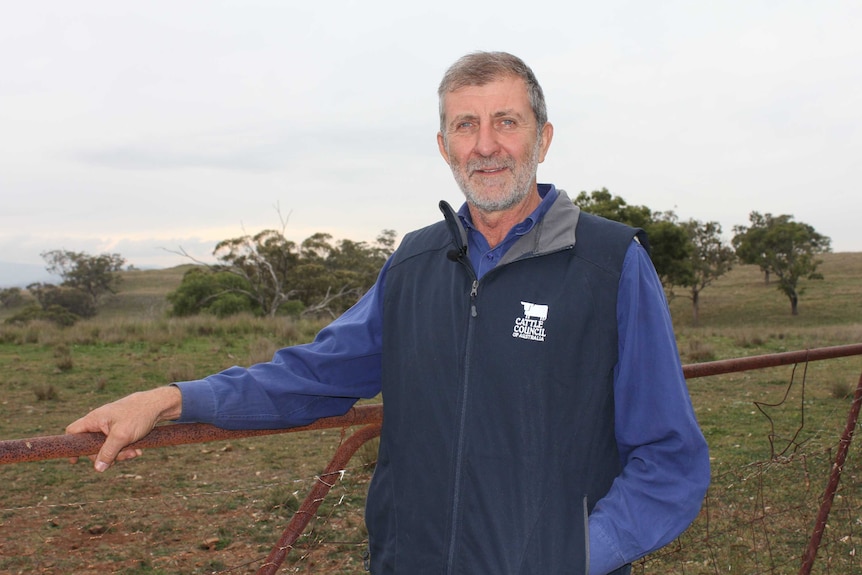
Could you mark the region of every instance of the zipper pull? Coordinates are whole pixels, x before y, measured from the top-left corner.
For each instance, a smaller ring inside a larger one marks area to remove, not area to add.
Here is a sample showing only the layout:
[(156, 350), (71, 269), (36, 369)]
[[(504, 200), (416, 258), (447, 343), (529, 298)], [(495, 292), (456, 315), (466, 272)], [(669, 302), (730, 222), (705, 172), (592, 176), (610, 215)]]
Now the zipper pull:
[(471, 317), (477, 317), (476, 300), (478, 289), (479, 282), (476, 278), (473, 282), (470, 294), (471, 302)]

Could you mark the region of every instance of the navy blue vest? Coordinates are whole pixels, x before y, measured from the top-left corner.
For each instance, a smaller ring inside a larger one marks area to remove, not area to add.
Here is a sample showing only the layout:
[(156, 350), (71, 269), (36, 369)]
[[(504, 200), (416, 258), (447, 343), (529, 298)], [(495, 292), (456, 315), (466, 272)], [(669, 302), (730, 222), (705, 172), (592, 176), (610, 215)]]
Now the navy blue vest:
[(383, 376), (384, 422), (378, 462), (368, 496), (366, 514), (370, 542), (371, 570), (375, 575), (510, 575), (585, 574), (588, 560), (587, 515), (622, 469), (614, 435), (613, 372), (618, 353), (616, 303), (621, 266), (636, 230), (581, 212), (574, 247), (526, 257), (493, 269), (476, 284), (468, 261), (454, 261), (452, 235), (443, 221), (408, 235), (394, 255), (386, 278), (384, 307)]

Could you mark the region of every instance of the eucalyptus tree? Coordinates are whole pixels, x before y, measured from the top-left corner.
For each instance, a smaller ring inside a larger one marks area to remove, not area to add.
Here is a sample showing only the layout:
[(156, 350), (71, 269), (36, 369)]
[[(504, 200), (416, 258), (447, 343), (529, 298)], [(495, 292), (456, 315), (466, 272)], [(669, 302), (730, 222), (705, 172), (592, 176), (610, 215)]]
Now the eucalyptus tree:
[(792, 315), (798, 315), (798, 299), (805, 289), (798, 284), (803, 277), (811, 280), (824, 279), (817, 269), (822, 261), (815, 256), (830, 251), (831, 239), (819, 233), (811, 225), (794, 221), (793, 215), (780, 215), (774, 218), (770, 213), (762, 214), (755, 211), (749, 214), (750, 226), (735, 226), (732, 243), (741, 262), (758, 265), (766, 274), (776, 276), (778, 289), (787, 296), (790, 302)]
[[(212, 253), (219, 262), (215, 265), (205, 265), (186, 274), (181, 286), (168, 297), (174, 306), (172, 313), (182, 315), (206, 312), (224, 316), (246, 310), (273, 317), (287, 308), (289, 313), (338, 315), (357, 301), (374, 282), (380, 269), (394, 249), (395, 232), (385, 229), (373, 244), (348, 240), (333, 241), (331, 234), (317, 232), (299, 244), (285, 238), (284, 230), (267, 229), (257, 233), (224, 240), (218, 243)], [(181, 250), (182, 256), (191, 257)]]
[(582, 190), (573, 201), (576, 205), (587, 212), (645, 230), (649, 239), (650, 255), (663, 286), (669, 298), (673, 296), (675, 286), (687, 285), (690, 280), (688, 261), (692, 249), (688, 239), (688, 234), (672, 211), (654, 211), (646, 206), (629, 205), (623, 198), (611, 194), (606, 188), (588, 193)]
[(730, 271), (736, 259), (736, 255), (732, 247), (723, 240), (721, 225), (716, 221), (703, 222), (691, 219), (683, 224), (688, 234), (690, 244), (692, 248), (689, 261), (690, 271), (690, 277), (687, 285), (689, 298), (692, 302), (693, 321), (696, 325), (699, 320), (700, 293), (720, 277)]
[(115, 293), (121, 280), (119, 273), (125, 263), (125, 259), (117, 253), (96, 255), (65, 250), (51, 250), (40, 254), (47, 264), (46, 268), (51, 274), (59, 275), (62, 279), (62, 286), (79, 290), (87, 294), (95, 306), (103, 295), (109, 293)]

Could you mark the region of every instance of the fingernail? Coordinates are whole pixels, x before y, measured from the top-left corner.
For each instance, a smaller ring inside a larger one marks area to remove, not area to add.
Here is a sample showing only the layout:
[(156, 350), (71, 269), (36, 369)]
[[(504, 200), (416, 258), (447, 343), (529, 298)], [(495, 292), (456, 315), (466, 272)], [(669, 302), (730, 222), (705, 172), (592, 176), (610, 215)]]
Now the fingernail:
[(108, 464), (104, 462), (100, 461), (96, 461), (95, 464), (95, 470), (98, 472), (103, 472), (109, 468)]

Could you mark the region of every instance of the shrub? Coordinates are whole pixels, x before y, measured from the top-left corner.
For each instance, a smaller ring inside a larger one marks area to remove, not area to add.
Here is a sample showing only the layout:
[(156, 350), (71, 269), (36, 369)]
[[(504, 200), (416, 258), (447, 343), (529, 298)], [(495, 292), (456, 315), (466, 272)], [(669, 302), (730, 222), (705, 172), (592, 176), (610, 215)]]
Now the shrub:
[(220, 318), (222, 318), (241, 313), (252, 311), (252, 307), (251, 302), (247, 296), (236, 293), (225, 293), (214, 299), (208, 307), (208, 311)]
[(46, 401), (55, 400), (58, 398), (58, 394), (56, 390), (53, 385), (49, 384), (41, 384), (34, 389), (34, 393), (36, 397), (37, 401)]
[(845, 399), (851, 396), (854, 392), (849, 383), (845, 382), (839, 382), (837, 381), (832, 383), (831, 388), (831, 396), (836, 399)]
[(23, 305), (24, 301), (24, 296), (22, 290), (16, 287), (0, 289), (0, 307), (11, 309)]
[(181, 285), (174, 291), (167, 295), (167, 299), (171, 304), (170, 316), (181, 317), (193, 315), (208, 311), (219, 317), (224, 317), (237, 313), (255, 310), (255, 304), (250, 298), (238, 291), (248, 289), (248, 282), (232, 273), (226, 272), (218, 272), (214, 273), (198, 268), (194, 268), (185, 273)]
[(58, 306), (82, 318), (92, 317), (96, 315), (95, 303), (89, 294), (78, 288), (60, 287), (49, 284), (32, 284), (29, 289), (44, 310)]
[(704, 343), (698, 339), (693, 339), (689, 341), (688, 348), (686, 355), (691, 362), (695, 363), (711, 361), (715, 360), (716, 356), (715, 350), (711, 345)]
[(74, 365), (71, 353), (69, 348), (66, 344), (61, 344), (54, 349), (55, 365), (59, 371), (64, 372), (70, 371)]
[(78, 315), (59, 305), (53, 305), (45, 309), (35, 306), (29, 306), (7, 319), (5, 323), (23, 325), (35, 321), (41, 320), (50, 322), (60, 326), (67, 327), (74, 325), (80, 318)]

